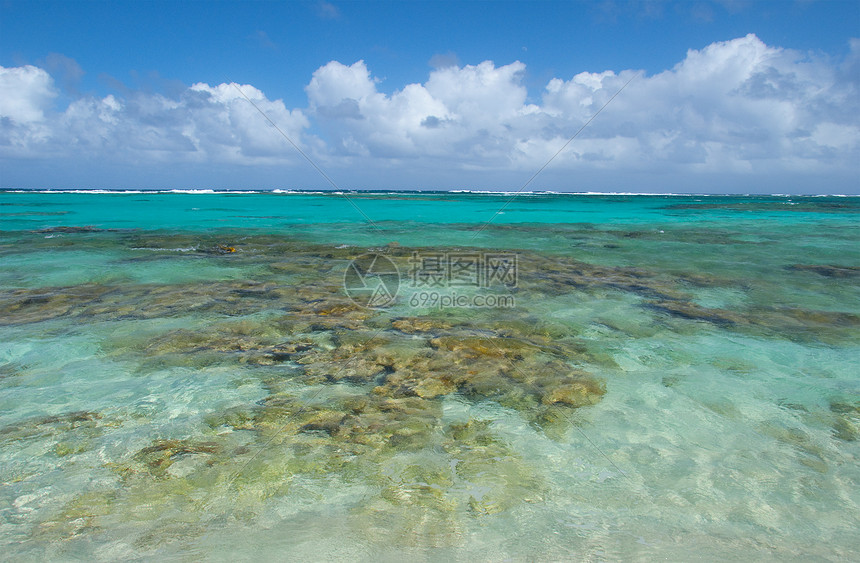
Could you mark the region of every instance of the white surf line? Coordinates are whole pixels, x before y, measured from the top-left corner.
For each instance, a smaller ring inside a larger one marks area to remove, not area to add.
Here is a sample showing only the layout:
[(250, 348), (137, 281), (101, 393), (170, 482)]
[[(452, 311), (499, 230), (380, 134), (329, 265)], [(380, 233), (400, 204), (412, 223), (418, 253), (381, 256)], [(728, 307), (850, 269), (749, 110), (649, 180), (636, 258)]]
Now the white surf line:
[(228, 81), (240, 94), (245, 99), (287, 140), (298, 153), (308, 161), (311, 165), (336, 191), (340, 195), (349, 202), (356, 211), (375, 229), (380, 232), (383, 232), (381, 228), (347, 195), (289, 136), (253, 101), (242, 91), (238, 84), (228, 79)]
[(525, 182), (526, 183), (509, 198), (489, 220), (482, 224), (480, 228), (474, 233), (471, 240), (474, 240), (498, 215), (502, 213), (507, 206), (525, 190), (525, 189), (571, 142), (576, 139), (579, 135), (635, 78), (636, 78), (644, 71), (640, 71), (635, 74), (593, 115), (587, 120), (573, 136), (569, 138), (565, 144), (539, 169)]

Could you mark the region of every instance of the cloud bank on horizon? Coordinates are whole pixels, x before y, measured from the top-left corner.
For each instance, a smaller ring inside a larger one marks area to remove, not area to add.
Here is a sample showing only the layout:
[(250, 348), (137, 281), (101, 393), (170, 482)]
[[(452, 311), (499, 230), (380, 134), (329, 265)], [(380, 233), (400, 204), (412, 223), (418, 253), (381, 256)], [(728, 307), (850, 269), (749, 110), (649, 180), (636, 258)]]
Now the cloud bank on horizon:
[[(342, 188), (517, 189), (555, 154), (637, 71), (630, 69), (552, 78), (534, 98), (523, 84), (525, 65), (517, 61), (499, 66), (488, 60), (476, 65), (440, 64), (423, 83), (408, 84), (389, 94), (381, 92), (370, 68), (360, 61), (331, 61), (315, 71), (306, 85), (307, 107), (293, 109), (250, 84), (193, 84), (174, 96), (143, 91), (101, 97), (81, 95), (62, 85), (63, 79), (38, 66), (0, 67), (0, 156), (3, 187), (155, 188), (178, 187), (253, 188), (311, 188), (330, 187), (242, 94), (249, 98)], [(768, 45), (752, 34), (691, 51), (672, 68), (651, 76), (638, 76), (552, 163), (529, 188), (568, 191), (858, 193), (860, 150), (860, 39), (851, 39), (849, 54), (843, 61)]]

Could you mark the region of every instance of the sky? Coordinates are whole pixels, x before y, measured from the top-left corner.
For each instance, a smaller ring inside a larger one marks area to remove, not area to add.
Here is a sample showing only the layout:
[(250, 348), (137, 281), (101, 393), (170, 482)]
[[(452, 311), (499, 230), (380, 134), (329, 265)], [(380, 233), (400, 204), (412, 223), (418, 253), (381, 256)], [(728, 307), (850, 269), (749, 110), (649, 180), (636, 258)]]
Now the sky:
[(0, 188), (160, 189), (448, 189), (676, 193), (860, 193), (860, 2), (839, 0), (511, 2), (344, 2), (334, 1), (282, 2), (26, 1), (0, 0)]

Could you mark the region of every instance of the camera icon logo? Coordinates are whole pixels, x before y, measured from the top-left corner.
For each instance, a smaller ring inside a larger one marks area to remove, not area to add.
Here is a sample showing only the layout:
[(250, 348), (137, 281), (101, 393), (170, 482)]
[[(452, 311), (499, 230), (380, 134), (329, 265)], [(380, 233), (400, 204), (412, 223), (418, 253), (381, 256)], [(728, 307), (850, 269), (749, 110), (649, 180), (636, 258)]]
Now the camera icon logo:
[(383, 308), (392, 304), (395, 300), (400, 287), (400, 275), (396, 265), (391, 259), (384, 255), (375, 253), (369, 253), (357, 257), (350, 262), (344, 274), (344, 289), (353, 302), (363, 307), (372, 308)]

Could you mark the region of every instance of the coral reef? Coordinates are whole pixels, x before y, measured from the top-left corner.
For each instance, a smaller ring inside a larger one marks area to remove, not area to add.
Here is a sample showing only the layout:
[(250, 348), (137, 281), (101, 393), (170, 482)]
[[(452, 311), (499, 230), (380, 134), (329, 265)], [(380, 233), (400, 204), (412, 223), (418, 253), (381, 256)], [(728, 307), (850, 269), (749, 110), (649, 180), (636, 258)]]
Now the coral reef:
[[(86, 324), (171, 319), (170, 329), (105, 339), (100, 352), (140, 366), (142, 373), (163, 368), (223, 366), (259, 378), (265, 397), (202, 414), (199, 428), (185, 436), (160, 435), (104, 462), (120, 485), (116, 490), (86, 492), (43, 520), (38, 536), (68, 538), (95, 530), (121, 506), (127, 519), (159, 522), (151, 537), (139, 537), (140, 545), (152, 545), (171, 525), (192, 535), (200, 531), (184, 518), (189, 513), (229, 514), (238, 519), (259, 517), (267, 499), (292, 494), (303, 479), (336, 479), (371, 489), (349, 508), (365, 526), (361, 533), (401, 546), (457, 546), (466, 518), (487, 518), (543, 499), (547, 493), (540, 469), (523, 460), (490, 420), (476, 416), (446, 417), (445, 405), (452, 401), (504, 411), (552, 439), (562, 437), (575, 423), (577, 410), (599, 403), (606, 391), (600, 372), (617, 368), (611, 351), (596, 349), (584, 335), (586, 326), (545, 312), (556, 302), (573, 302), (570, 296), (624, 298), (644, 320), (633, 321), (594, 319), (593, 326), (635, 338), (664, 325), (692, 330), (720, 328), (766, 338), (839, 342), (857, 337), (860, 319), (855, 313), (773, 305), (703, 306), (695, 298), (698, 288), (745, 289), (740, 281), (708, 275), (624, 266), (608, 266), (530, 251), (519, 252), (516, 288), (500, 283), (490, 288), (518, 295), (516, 306), (505, 310), (479, 309), (416, 310), (397, 303), (389, 310), (369, 310), (350, 300), (343, 288), (343, 272), (350, 259), (367, 252), (383, 252), (404, 272), (417, 249), (392, 243), (378, 248), (344, 248), (267, 235), (167, 234), (100, 230), (88, 227), (61, 227), (28, 234), (37, 248), (45, 233), (62, 235), (66, 245), (96, 245), (116, 251), (121, 266), (158, 262), (230, 265), (233, 278), (179, 283), (87, 283), (75, 286), (0, 288), (0, 324), (17, 328), (62, 318)], [(0, 428), (0, 444), (48, 438), (59, 459), (86, 451), (103, 430), (106, 414), (84, 411), (29, 419)], [(857, 405), (833, 401), (829, 423), (837, 440), (857, 441)], [(797, 449), (811, 466), (820, 467), (822, 456), (809, 438), (778, 427), (763, 430)], [(792, 265), (789, 270), (830, 279), (854, 279), (856, 267)], [(619, 242), (659, 237), (650, 231), (602, 233)], [(0, 378), (16, 376), (21, 366), (0, 363)], [(677, 385), (677, 376), (666, 375), (664, 385)], [(736, 243), (728, 233), (717, 243)]]

